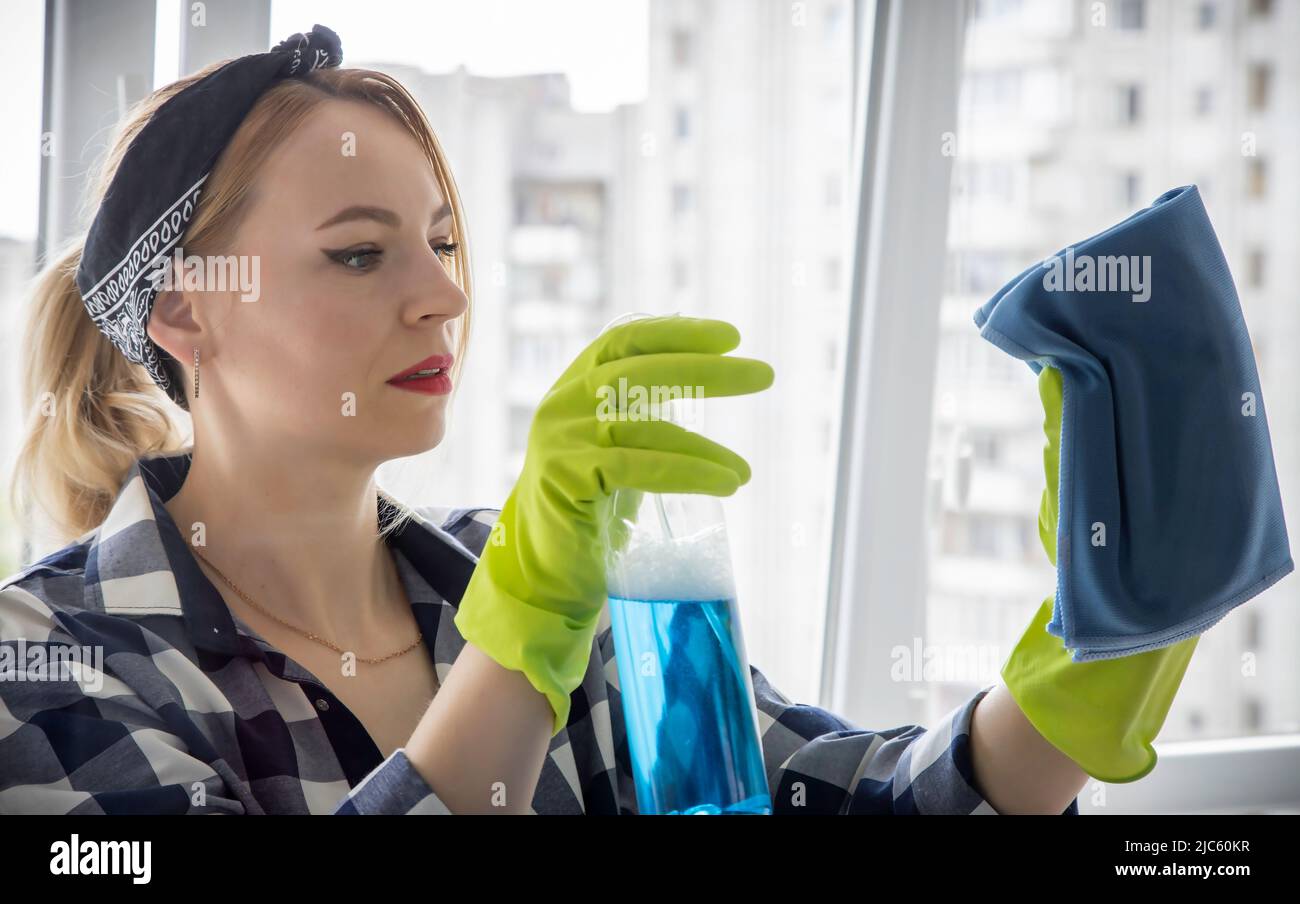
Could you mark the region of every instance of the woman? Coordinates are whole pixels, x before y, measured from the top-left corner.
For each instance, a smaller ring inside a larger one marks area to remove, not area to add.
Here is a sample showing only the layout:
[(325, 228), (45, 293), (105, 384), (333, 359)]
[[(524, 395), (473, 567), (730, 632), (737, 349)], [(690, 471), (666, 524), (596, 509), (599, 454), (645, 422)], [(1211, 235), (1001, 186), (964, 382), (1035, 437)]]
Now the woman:
[[(636, 813), (604, 598), (598, 528), (615, 487), (728, 495), (750, 478), (747, 464), (730, 450), (667, 423), (598, 422), (592, 391), (618, 381), (704, 386), (713, 396), (761, 391), (773, 378), (766, 363), (726, 355), (740, 339), (729, 323), (657, 317), (605, 332), (559, 378), (536, 412), (523, 471), (502, 510), (410, 511), (375, 486), (381, 462), (426, 451), (443, 441), (448, 394), (466, 359), (471, 294), (464, 215), (444, 155), (417, 104), (396, 81), (378, 72), (341, 68), (337, 36), (319, 26), (265, 53), (218, 65), (158, 90), (135, 111), (104, 165), (91, 231), (43, 271), (30, 312), (24, 392), (31, 416), (14, 483), (20, 498), (35, 501), (71, 542), (0, 584), (0, 639), (30, 680), (0, 683), (0, 812), (333, 813), (475, 812)], [(1036, 734), (1003, 689), (983, 690), (928, 732), (916, 726), (866, 732), (821, 709), (791, 702), (751, 669), (775, 812), (1074, 812), (1084, 773)], [(254, 262), (258, 291), (137, 276), (149, 239), (172, 223), (170, 241), (203, 260)], [(68, 679), (37, 681), (30, 646), (46, 657), (99, 651)], [(174, 405), (192, 412), (192, 442), (176, 429)]]

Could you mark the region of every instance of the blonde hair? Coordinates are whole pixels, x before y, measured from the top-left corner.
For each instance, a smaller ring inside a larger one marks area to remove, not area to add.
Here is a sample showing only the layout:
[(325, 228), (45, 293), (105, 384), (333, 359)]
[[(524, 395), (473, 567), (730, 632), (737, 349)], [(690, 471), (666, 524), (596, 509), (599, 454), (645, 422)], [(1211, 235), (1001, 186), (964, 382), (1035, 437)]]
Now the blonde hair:
[[(34, 507), (39, 505), (62, 540), (79, 538), (103, 522), (127, 472), (139, 456), (182, 452), (190, 434), (182, 431), (182, 410), (152, 380), (143, 366), (132, 363), (93, 325), (74, 280), (85, 241), (82, 235), (57, 252), (36, 278), (24, 330), (21, 404), (28, 415), (10, 486), (10, 504), (28, 532), (34, 527)], [(466, 225), (459, 195), (440, 143), (415, 99), (392, 77), (370, 69), (316, 69), (304, 77), (282, 80), (261, 95), (221, 154), (204, 187), (193, 218), (181, 240), (188, 254), (221, 253), (232, 241), (247, 210), (253, 178), (268, 156), (318, 105), (335, 97), (372, 103), (392, 115), (419, 143), (452, 210), (452, 241), (458, 245), (451, 276), (470, 299), (472, 294)], [(97, 207), (131, 142), (165, 101), (227, 62), (222, 61), (158, 89), (132, 109), (98, 171), (90, 209)], [(469, 337), (471, 308), (466, 310), (459, 328), (452, 382), (458, 385)], [(381, 489), (380, 497), (393, 505), (397, 515), (378, 526), (382, 535), (401, 529), (415, 514)], [(162, 351), (165, 364), (190, 398), (186, 379), (177, 362)]]

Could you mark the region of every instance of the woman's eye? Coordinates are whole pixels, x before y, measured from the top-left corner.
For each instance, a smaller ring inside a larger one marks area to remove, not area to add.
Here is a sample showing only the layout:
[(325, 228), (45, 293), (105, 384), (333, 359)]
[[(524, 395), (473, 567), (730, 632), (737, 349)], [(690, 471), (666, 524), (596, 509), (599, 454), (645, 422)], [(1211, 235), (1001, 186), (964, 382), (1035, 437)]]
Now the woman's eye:
[(330, 253), (330, 257), (337, 262), (347, 268), (362, 271), (373, 269), (370, 265), (354, 266), (349, 262), (361, 259), (368, 261), (370, 257), (377, 258), (383, 253), (375, 249), (352, 249), (343, 251)]
[[(365, 248), (327, 252), (328, 256), (333, 260), (346, 268), (356, 271), (365, 272), (374, 268), (383, 252), (379, 249)], [(430, 245), (441, 260), (445, 261), (454, 257), (459, 247), (457, 242), (444, 242)]]

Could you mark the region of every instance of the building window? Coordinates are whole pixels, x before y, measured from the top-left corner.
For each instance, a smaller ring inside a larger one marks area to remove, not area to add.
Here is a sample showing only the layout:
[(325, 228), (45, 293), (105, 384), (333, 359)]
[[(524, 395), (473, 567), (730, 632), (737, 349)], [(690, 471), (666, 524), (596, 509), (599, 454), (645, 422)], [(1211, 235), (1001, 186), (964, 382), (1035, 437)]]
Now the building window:
[(1272, 82), (1273, 68), (1269, 62), (1251, 63), (1248, 68), (1248, 103), (1251, 110), (1262, 111), (1268, 108)]
[(1267, 194), (1267, 168), (1266, 163), (1263, 159), (1257, 157), (1247, 159), (1247, 196), (1254, 199), (1263, 199)]
[(949, 252), (946, 270), (947, 292), (953, 294), (987, 295), (993, 293), (1006, 282), (1007, 274), (1018, 263), (1008, 253), (999, 251), (984, 251), (972, 249)]
[(1124, 30), (1139, 30), (1144, 28), (1145, 16), (1145, 0), (1121, 0), (1119, 7), (1119, 27)]
[(1266, 277), (1266, 255), (1264, 250), (1256, 248), (1251, 251), (1248, 256), (1248, 284), (1253, 288), (1263, 288)]
[(976, 111), (987, 110), (992, 111), (1011, 112), (1019, 107), (1021, 96), (1021, 70), (1007, 69), (1005, 70), (977, 71), (968, 73), (963, 82), (965, 96), (969, 103)]
[(675, 126), (675, 134), (678, 139), (685, 139), (689, 137), (690, 133), (690, 117), (688, 108), (678, 106), (675, 110), (674, 124)]
[(1119, 87), (1119, 118), (1121, 123), (1128, 125), (1135, 125), (1141, 121), (1141, 86), (1137, 84), (1130, 84)]
[(1197, 17), (1197, 25), (1199, 29), (1204, 30), (1212, 29), (1216, 21), (1217, 8), (1216, 3), (1211, 0), (1207, 0), (1198, 4)]
[(1213, 105), (1213, 87), (1205, 84), (1196, 88), (1194, 108), (1197, 116), (1205, 116), (1211, 113)]
[(1264, 709), (1262, 701), (1258, 698), (1252, 696), (1246, 698), (1243, 702), (1243, 709), (1244, 729), (1249, 734), (1255, 734), (1261, 732), (1264, 722)]
[(1134, 171), (1128, 171), (1121, 174), (1120, 187), (1120, 193), (1123, 206), (1129, 208), (1137, 206), (1141, 195), (1141, 181), (1140, 174)]
[(1272, 16), (1273, 4), (1272, 0), (1251, 0), (1249, 7), (1249, 13), (1252, 18), (1266, 18)]
[(1260, 646), (1260, 620), (1258, 611), (1254, 609), (1248, 609), (1243, 613), (1244, 617), (1243, 644), (1246, 649), (1252, 651), (1258, 651)]
[(681, 217), (691, 210), (693, 202), (693, 195), (689, 185), (681, 183), (675, 183), (672, 189), (672, 206), (674, 217)]
[(1038, 524), (1036, 519), (1023, 518), (1018, 522), (1018, 533), (1022, 554), (1022, 559), (1027, 562), (1038, 562), (1042, 554), (1041, 540), (1038, 531)]
[(971, 514), (967, 521), (966, 548), (962, 551), (969, 555), (984, 558), (1015, 558), (1017, 550), (1012, 550), (1012, 546), (1019, 547), (1019, 538), (1016, 534), (1014, 523), (1010, 523), (996, 516)]
[(693, 48), (692, 35), (684, 29), (675, 29), (672, 33), (671, 41), (673, 64), (679, 68), (686, 68), (692, 65), (692, 52)]
[(1002, 437), (990, 431), (973, 431), (970, 438), (973, 460), (982, 465), (997, 465), (1001, 458)]
[(1012, 165), (1006, 161), (984, 161), (960, 165), (959, 177), (963, 180), (965, 190), (973, 202), (990, 202), (1008, 204), (1014, 203), (1015, 175)]

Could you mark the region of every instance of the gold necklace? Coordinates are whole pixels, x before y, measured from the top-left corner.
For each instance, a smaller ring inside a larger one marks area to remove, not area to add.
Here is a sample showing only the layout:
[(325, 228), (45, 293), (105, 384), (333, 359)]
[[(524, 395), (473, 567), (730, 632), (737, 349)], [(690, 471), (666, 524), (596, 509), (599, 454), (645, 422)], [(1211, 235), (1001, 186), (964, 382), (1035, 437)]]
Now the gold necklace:
[[(231, 589), (253, 608), (262, 614), (289, 629), (307, 638), (323, 645), (340, 654), (349, 653), (327, 639), (293, 625), (257, 604), (220, 570), (195, 549), (190, 547), (196, 556), (214, 570)], [(411, 644), (401, 650), (376, 658), (357, 657), (359, 661), (371, 664), (376, 664), (404, 654), (418, 645), (422, 639), (422, 632), (417, 632), (417, 636)]]

